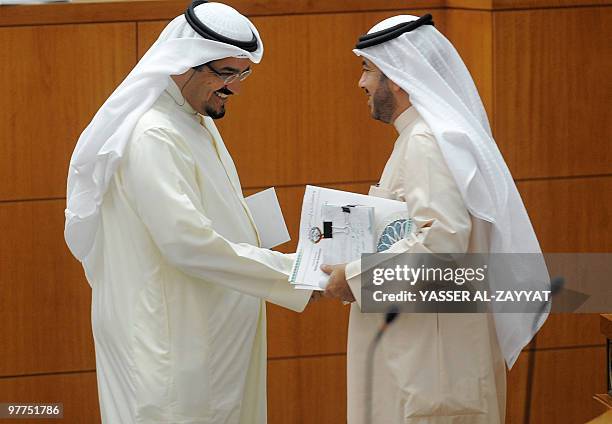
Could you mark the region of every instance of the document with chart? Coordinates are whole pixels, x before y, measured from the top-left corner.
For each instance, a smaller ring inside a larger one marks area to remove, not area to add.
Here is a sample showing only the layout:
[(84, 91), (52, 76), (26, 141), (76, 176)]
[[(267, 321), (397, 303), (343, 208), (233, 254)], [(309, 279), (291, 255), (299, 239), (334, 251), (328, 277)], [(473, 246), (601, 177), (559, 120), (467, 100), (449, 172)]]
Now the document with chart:
[(340, 264), (359, 259), (361, 254), (376, 252), (386, 225), (396, 218), (407, 214), (407, 205), (403, 202), (314, 186), (307, 186), (305, 192), (302, 206), (298, 245), (296, 253), (296, 259), (289, 280), (296, 289), (323, 290), (329, 277), (319, 268), (323, 264)]

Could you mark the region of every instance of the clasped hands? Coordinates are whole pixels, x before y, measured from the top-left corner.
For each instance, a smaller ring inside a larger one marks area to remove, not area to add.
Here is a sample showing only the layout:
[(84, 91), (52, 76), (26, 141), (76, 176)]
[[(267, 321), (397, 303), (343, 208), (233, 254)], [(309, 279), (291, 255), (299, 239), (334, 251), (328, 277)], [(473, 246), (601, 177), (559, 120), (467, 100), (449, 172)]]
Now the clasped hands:
[(321, 270), (330, 276), (326, 288), (321, 296), (321, 292), (313, 292), (311, 299), (316, 300), (322, 296), (330, 298), (336, 298), (345, 302), (354, 302), (355, 299), (349, 286), (345, 274), (346, 264), (340, 264), (338, 265), (322, 265)]

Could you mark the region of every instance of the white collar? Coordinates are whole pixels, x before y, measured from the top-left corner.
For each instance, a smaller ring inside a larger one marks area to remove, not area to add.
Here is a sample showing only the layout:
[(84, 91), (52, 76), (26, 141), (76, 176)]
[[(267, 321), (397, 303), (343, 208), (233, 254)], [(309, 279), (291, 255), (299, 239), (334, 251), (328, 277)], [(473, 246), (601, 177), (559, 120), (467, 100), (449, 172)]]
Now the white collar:
[(411, 106), (400, 114), (396, 119), (393, 124), (399, 134), (400, 134), (420, 116), (414, 107), (415, 106)]

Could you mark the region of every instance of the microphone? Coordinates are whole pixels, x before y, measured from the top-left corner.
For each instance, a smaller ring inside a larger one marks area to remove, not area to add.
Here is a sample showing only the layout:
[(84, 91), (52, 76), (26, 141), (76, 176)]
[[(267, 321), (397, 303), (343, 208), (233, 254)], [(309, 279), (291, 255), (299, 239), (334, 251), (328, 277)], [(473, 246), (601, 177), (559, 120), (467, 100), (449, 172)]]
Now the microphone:
[(553, 296), (557, 294), (563, 287), (565, 283), (565, 278), (559, 276), (554, 278), (551, 281), (551, 295)]
[(390, 308), (390, 309), (385, 316), (385, 325), (387, 326), (393, 322), (397, 317), (399, 314), (397, 307), (394, 306)]
[(383, 324), (382, 324), (374, 338), (370, 344), (366, 359), (366, 381), (365, 385), (366, 391), (364, 424), (368, 424), (372, 423), (372, 400), (373, 378), (374, 355), (381, 338), (391, 324), (395, 321), (399, 314), (399, 310), (396, 306), (392, 306), (385, 315)]

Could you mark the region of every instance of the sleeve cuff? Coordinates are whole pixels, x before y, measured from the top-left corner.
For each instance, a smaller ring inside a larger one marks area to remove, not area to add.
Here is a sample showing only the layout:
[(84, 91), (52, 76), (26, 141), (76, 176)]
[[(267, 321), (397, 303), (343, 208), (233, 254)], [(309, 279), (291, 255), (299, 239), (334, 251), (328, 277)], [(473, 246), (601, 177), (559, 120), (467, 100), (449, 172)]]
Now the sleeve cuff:
[(361, 310), (361, 260), (357, 260), (347, 264), (345, 270), (345, 277), (355, 300)]
[(302, 312), (305, 308), (313, 292), (310, 290), (295, 289), (287, 280), (283, 279), (275, 282), (266, 299), (268, 301), (275, 304), (297, 312)]

